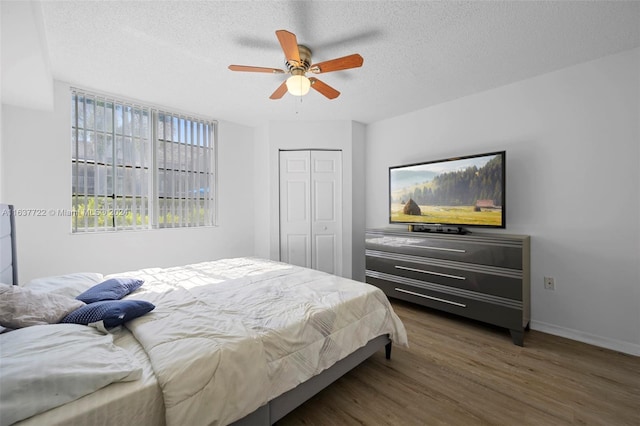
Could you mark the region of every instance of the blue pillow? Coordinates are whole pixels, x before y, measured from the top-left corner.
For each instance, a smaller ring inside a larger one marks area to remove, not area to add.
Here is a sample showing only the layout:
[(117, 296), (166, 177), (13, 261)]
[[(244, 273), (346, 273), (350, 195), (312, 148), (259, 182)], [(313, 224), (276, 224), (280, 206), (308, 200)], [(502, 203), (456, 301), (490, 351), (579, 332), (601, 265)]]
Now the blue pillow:
[(144, 282), (143, 280), (132, 278), (111, 278), (90, 288), (75, 298), (88, 304), (100, 301), (109, 300), (118, 300), (138, 289)]
[(141, 316), (149, 312), (155, 308), (155, 305), (147, 301), (126, 299), (128, 300), (103, 301), (92, 303), (84, 306), (68, 314), (61, 322), (64, 323), (72, 323), (86, 325), (97, 322), (102, 321), (105, 327), (114, 327)]

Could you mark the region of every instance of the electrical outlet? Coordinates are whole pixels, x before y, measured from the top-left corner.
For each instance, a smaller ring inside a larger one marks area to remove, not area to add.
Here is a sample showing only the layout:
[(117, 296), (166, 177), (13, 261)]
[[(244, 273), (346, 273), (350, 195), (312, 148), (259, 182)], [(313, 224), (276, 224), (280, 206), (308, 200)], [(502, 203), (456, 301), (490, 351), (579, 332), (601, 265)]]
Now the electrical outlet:
[(550, 290), (555, 290), (555, 281), (553, 277), (544, 277), (544, 288)]

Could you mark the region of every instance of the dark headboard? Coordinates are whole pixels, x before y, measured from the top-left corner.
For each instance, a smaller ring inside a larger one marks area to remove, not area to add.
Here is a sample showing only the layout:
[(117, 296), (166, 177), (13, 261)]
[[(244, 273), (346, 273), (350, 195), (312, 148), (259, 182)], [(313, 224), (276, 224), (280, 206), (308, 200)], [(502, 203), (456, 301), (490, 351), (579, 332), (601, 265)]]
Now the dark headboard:
[(14, 205), (0, 204), (0, 281), (1, 283), (18, 285), (18, 277), (16, 244)]

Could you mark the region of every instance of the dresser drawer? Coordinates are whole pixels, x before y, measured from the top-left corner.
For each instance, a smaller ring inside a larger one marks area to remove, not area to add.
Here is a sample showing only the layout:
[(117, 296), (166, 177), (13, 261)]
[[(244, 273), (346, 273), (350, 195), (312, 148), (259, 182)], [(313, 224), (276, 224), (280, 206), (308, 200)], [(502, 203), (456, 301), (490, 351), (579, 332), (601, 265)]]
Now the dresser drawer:
[(366, 245), (367, 249), (427, 257), (437, 259), (450, 260), (483, 265), (496, 266), (511, 269), (522, 269), (523, 252), (521, 243), (517, 241), (495, 243), (489, 238), (465, 236), (458, 237), (454, 236), (449, 236), (442, 238), (436, 235), (429, 237), (414, 236), (412, 235), (402, 236), (371, 234), (367, 234)]
[(514, 301), (463, 291), (455, 292), (445, 286), (431, 286), (427, 283), (414, 282), (410, 279), (378, 273), (368, 270), (366, 279), (367, 283), (377, 286), (389, 297), (399, 299), (473, 319), (511, 329), (519, 329), (523, 327), (522, 304)]
[(428, 258), (370, 250), (366, 250), (366, 270), (376, 271), (392, 275), (405, 277), (421, 281), (502, 297), (522, 301), (522, 272), (508, 269)]

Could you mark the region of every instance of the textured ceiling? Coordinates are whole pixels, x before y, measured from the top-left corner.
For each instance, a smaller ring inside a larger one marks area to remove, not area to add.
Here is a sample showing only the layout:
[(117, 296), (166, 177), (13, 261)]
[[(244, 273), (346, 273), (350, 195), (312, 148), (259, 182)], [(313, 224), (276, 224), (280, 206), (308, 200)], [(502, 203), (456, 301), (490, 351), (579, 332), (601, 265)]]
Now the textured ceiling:
[[(316, 120), (345, 119), (368, 123), (423, 108), (600, 57), (640, 46), (640, 2), (498, 1), (481, 2), (335, 1), (132, 1), (44, 1), (39, 4), (53, 77), (84, 88), (91, 88), (189, 112), (252, 126), (268, 120)], [(365, 58), (363, 68), (318, 75), (321, 80), (341, 91), (341, 97), (331, 101), (313, 91), (302, 99), (288, 95), (275, 102), (268, 98), (286, 76), (278, 75), (230, 72), (226, 67), (230, 64), (283, 68), (284, 58), (274, 32), (283, 28), (297, 34), (298, 42), (311, 48), (314, 63), (358, 52)]]

